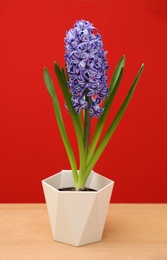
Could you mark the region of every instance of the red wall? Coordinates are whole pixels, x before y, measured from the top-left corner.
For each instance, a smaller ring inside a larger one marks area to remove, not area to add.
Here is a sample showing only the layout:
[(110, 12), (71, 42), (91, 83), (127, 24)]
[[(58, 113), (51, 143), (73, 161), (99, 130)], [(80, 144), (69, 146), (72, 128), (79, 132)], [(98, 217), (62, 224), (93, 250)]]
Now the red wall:
[[(65, 31), (71, 27), (77, 19), (86, 19), (93, 23), (99, 30), (103, 37), (104, 47), (108, 52), (108, 61), (110, 65), (109, 78), (122, 54), (126, 54), (126, 66), (122, 84), (115, 101), (113, 110), (114, 112), (124, 97), (141, 64), (145, 62), (145, 69), (132, 100), (124, 117), (103, 155), (95, 168), (96, 171), (114, 180), (115, 184), (112, 202), (161, 203), (167, 203), (167, 165), (166, 161), (167, 137), (167, 48), (167, 2), (163, 0), (122, 0), (118, 1), (108, 0), (63, 0), (59, 1), (53, 0), (31, 0), (27, 1), (15, 0), (1, 0), (0, 5), (0, 134), (0, 203), (15, 202), (44, 202), (41, 180), (63, 169), (69, 169), (69, 164), (57, 127), (50, 98), (45, 87), (43, 79), (43, 70), (44, 66), (48, 67), (54, 80), (56, 88), (59, 89), (53, 70), (53, 61), (55, 60), (63, 66), (64, 42)], [(74, 135), (70, 128), (70, 122), (65, 108), (63, 112), (70, 131), (70, 137), (74, 140)], [(65, 103), (60, 94), (61, 103)]]

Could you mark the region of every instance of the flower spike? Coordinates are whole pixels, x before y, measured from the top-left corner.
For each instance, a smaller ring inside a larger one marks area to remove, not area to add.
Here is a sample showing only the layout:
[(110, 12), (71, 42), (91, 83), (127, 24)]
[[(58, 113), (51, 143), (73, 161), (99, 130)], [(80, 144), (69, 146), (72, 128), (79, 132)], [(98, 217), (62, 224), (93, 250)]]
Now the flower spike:
[[(85, 110), (88, 106), (85, 96), (91, 97), (90, 102), (90, 107), (89, 109), (90, 117), (95, 117), (99, 118), (102, 113), (104, 109), (100, 107), (101, 101), (108, 96), (109, 89), (107, 84), (108, 78), (106, 71), (108, 68), (106, 57), (106, 53), (103, 49), (103, 45), (101, 35), (92, 31), (96, 28), (92, 24), (85, 20), (81, 20), (76, 22), (73, 28), (66, 32), (65, 43), (65, 56), (67, 70), (69, 77), (68, 86), (70, 91), (72, 95), (72, 102), (76, 113), (80, 113), (81, 110)], [(100, 102), (96, 103), (97, 98)]]

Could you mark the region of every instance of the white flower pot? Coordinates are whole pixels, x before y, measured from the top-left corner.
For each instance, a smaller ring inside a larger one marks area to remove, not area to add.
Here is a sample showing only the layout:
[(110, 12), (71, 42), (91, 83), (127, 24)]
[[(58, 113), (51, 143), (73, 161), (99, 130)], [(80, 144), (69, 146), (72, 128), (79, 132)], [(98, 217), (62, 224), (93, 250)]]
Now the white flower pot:
[(42, 181), (43, 188), (49, 216), (53, 238), (54, 240), (76, 246), (79, 246), (95, 242), (100, 241), (102, 237), (104, 226), (109, 204), (111, 195), (113, 189), (114, 183), (113, 181), (102, 176), (92, 171), (86, 183), (86, 187), (91, 188), (97, 190), (97, 192), (69, 191), (59, 191), (58, 188), (70, 187), (74, 186), (73, 178), (71, 170), (62, 170), (62, 171)]

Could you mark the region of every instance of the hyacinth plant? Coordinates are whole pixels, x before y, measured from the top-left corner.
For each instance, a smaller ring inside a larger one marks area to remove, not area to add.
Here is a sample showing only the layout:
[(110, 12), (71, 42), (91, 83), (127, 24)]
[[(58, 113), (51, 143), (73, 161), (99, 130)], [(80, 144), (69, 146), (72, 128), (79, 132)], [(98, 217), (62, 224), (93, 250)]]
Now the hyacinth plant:
[[(122, 78), (125, 62), (125, 56), (122, 57), (118, 63), (112, 77), (110, 84), (108, 86), (108, 77), (107, 75), (108, 65), (106, 57), (107, 52), (103, 48), (102, 38), (95, 27), (89, 22), (84, 20), (80, 20), (75, 23), (73, 28), (66, 32), (65, 43), (65, 68), (60, 68), (58, 64), (54, 61), (54, 69), (64, 97), (67, 109), (72, 120), (77, 139), (80, 163), (79, 168), (77, 165), (74, 153), (69, 140), (63, 120), (56, 92), (51, 78), (47, 68), (44, 68), (44, 80), (52, 100), (59, 130), (69, 159), (73, 175), (74, 183), (76, 190), (80, 190), (84, 189), (88, 176), (104, 150), (118, 125), (128, 105), (144, 67), (143, 63), (129, 90), (125, 99), (99, 144), (99, 140), (109, 112)], [(94, 117), (98, 119), (92, 139), (90, 140), (91, 121)]]

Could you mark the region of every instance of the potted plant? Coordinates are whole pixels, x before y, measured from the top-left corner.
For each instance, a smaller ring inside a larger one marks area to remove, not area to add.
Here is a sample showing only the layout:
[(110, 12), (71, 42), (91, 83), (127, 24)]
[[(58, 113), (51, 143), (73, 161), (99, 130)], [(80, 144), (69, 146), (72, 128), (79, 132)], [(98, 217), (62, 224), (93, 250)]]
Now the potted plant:
[[(64, 124), (57, 95), (51, 78), (47, 68), (44, 68), (44, 80), (48, 91), (52, 100), (59, 130), (70, 162), (71, 170), (64, 170), (42, 181), (46, 201), (52, 230), (53, 238), (58, 241), (78, 246), (102, 240), (101, 239), (108, 207), (114, 183), (113, 181), (98, 174), (93, 171), (94, 166), (98, 160), (118, 125), (128, 105), (144, 67), (143, 63), (124, 101), (114, 119), (100, 142), (99, 141), (111, 106), (121, 81), (125, 63), (125, 57), (123, 56), (118, 63), (115, 70), (109, 88), (107, 72), (108, 66), (106, 56), (107, 52), (104, 51), (101, 34), (97, 33), (95, 27), (89, 22), (84, 20), (80, 20), (75, 23), (73, 28), (66, 32), (65, 43), (65, 68), (60, 68), (58, 64), (54, 61), (54, 69), (66, 103), (66, 106), (75, 130), (78, 146), (80, 164), (77, 166), (75, 155), (68, 137)], [(96, 127), (92, 138), (90, 138), (91, 120), (97, 119)]]

